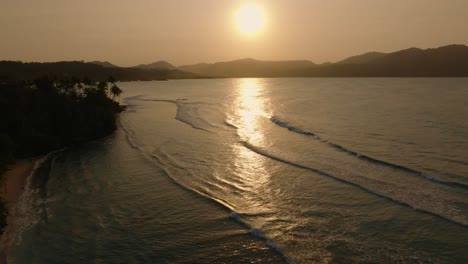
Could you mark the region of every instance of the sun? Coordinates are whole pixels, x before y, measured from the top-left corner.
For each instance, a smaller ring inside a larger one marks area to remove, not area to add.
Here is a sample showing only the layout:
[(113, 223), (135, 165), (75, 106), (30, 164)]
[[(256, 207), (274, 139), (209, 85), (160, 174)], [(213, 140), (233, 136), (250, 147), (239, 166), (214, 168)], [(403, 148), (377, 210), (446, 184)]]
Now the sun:
[(247, 35), (253, 35), (260, 32), (264, 26), (265, 22), (265, 16), (263, 10), (259, 6), (253, 5), (245, 5), (238, 10), (235, 15), (237, 26), (239, 31)]

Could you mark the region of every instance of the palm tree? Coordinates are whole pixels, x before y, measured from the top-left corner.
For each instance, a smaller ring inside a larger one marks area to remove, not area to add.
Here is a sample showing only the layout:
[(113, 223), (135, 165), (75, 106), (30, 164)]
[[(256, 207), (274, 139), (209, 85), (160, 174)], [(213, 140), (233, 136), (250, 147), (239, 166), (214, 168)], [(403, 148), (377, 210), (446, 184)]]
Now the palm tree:
[(114, 100), (116, 96), (119, 98), (119, 101), (117, 102), (120, 102), (120, 94), (123, 92), (115, 83), (111, 88), (110, 91), (113, 96), (112, 100), (113, 99)]
[(108, 83), (105, 81), (100, 81), (97, 85), (98, 91), (102, 93), (106, 96), (108, 95)]

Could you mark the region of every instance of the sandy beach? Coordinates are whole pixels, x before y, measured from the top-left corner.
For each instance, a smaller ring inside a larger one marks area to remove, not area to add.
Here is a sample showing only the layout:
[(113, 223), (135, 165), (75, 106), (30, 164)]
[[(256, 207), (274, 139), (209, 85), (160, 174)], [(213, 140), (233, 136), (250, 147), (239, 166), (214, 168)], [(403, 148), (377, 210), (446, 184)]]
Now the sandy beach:
[[(34, 164), (35, 160), (30, 159), (16, 161), (2, 176), (1, 179), (0, 197), (6, 204), (6, 208), (11, 208), (17, 202), (21, 195), (26, 185), (28, 176), (29, 176), (34, 168)], [(6, 263), (5, 258), (5, 249), (0, 247), (0, 264)], [(7, 219), (7, 226), (11, 220), (8, 216)]]
[(34, 160), (29, 159), (25, 160), (20, 160), (11, 165), (8, 171), (5, 172), (2, 176), (1, 183), (0, 196), (4, 202), (6, 202), (9, 207), (12, 203), (16, 203), (22, 192), (25, 186), (27, 177), (29, 176), (34, 167)]

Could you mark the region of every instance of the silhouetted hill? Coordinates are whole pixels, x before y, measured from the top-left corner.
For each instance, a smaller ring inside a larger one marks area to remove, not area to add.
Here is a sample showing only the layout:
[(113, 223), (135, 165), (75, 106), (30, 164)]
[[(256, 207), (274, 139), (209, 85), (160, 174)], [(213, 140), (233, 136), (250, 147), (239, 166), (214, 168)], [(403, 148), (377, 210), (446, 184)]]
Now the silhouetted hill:
[(353, 56), (341, 61), (335, 63), (338, 64), (365, 64), (370, 62), (376, 59), (383, 57), (387, 55), (387, 53), (374, 52), (371, 52), (360, 55), (354, 56)]
[(261, 61), (249, 58), (247, 59), (243, 59), (227, 62), (220, 62), (212, 64), (208, 64), (204, 63), (200, 64), (180, 66), (179, 69), (190, 72), (196, 73), (203, 76), (232, 77), (266, 77), (289, 76), (300, 76), (304, 74), (312, 68), (316, 67), (316, 64), (306, 60), (288, 61)]
[(149, 64), (143, 64), (133, 67), (134, 68), (146, 69), (163, 70), (173, 70), (177, 68), (173, 65), (165, 61), (160, 61)]
[(179, 66), (178, 69), (182, 69), (181, 70), (194, 73), (199, 74), (202, 72), (210, 72), (211, 68), (212, 68), (213, 64), (205, 63), (197, 63), (199, 64), (187, 65)]
[(467, 63), (468, 59), (468, 47), (464, 45), (450, 45), (437, 48), (423, 50), (416, 48), (412, 48), (388, 54), (387, 56), (382, 57), (370, 62), (373, 64), (427, 64), (425, 63), (434, 64), (455, 65)]
[(105, 67), (92, 63), (86, 63), (77, 61), (65, 62), (41, 63), (26, 63), (11, 61), (0, 61), (0, 80), (4, 79), (17, 80), (31, 80), (39, 78), (43, 76), (54, 76), (59, 77), (74, 76), (78, 78), (88, 78), (92, 80), (107, 80), (111, 76), (120, 81), (132, 81), (141, 80), (145, 81), (154, 80), (179, 79), (190, 78), (198, 78), (197, 74), (185, 72), (180, 70), (158, 70), (131, 68)]
[(376, 59), (369, 61), (364, 68), (369, 75), (378, 76), (390, 76), (413, 77), (457, 77), (468, 76), (468, 47), (464, 45), (450, 45), (437, 48), (427, 49), (424, 50), (416, 48), (412, 48), (391, 53)]
[(227, 62), (220, 62), (212, 64), (201, 64), (181, 66), (179, 69), (205, 76), (220, 77), (468, 77), (468, 47), (464, 45), (451, 45), (438, 48), (422, 50), (423, 49), (412, 48), (391, 53), (381, 53), (373, 52), (351, 57), (336, 63), (329, 63), (318, 65), (308, 61), (260, 61), (252, 59), (245, 59)]
[(117, 68), (119, 67), (115, 65), (110, 63), (111, 62), (105, 61), (103, 62), (99, 61), (91, 61), (93, 62), (89, 62), (91, 63), (99, 65), (106, 68)]
[(120, 81), (149, 80), (230, 77), (468, 77), (468, 47), (464, 45), (450, 45), (432, 49), (424, 49), (412, 48), (390, 53), (383, 53), (373, 52), (351, 57), (336, 63), (315, 64), (306, 60), (280, 61), (263, 61), (252, 59), (243, 59), (226, 62), (219, 62), (211, 64), (205, 63), (176, 67), (169, 63), (164, 61), (128, 68), (119, 67), (107, 62), (98, 62), (86, 63), (77, 61), (67, 62), (41, 63), (26, 63), (10, 61), (0, 61), (0, 80), (5, 79), (31, 80), (45, 75), (87, 77), (93, 80), (106, 80), (110, 75)]

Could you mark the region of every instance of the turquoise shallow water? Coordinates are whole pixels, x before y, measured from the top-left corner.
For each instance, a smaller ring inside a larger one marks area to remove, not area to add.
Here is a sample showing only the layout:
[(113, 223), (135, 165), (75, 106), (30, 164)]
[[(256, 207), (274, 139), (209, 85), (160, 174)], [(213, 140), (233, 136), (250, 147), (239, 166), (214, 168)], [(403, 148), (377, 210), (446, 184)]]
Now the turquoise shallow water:
[(120, 115), (118, 132), (82, 147), (56, 153), (35, 173), (21, 207), (21, 224), (10, 232), (15, 245), (10, 258), (17, 263), (220, 263), (252, 262), (257, 263), (466, 263), (468, 259), (468, 162), (467, 79), (235, 79), (121, 83), (128, 110)]

